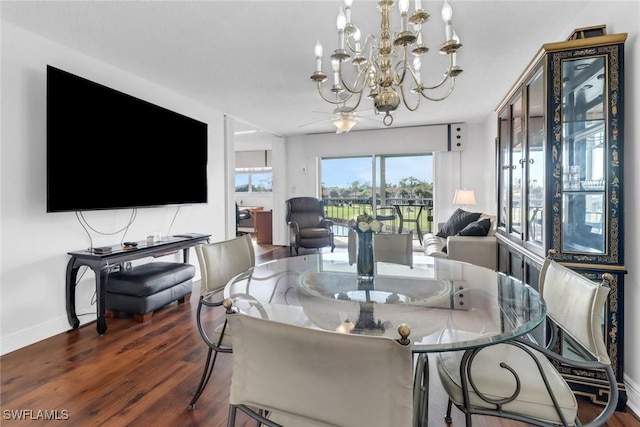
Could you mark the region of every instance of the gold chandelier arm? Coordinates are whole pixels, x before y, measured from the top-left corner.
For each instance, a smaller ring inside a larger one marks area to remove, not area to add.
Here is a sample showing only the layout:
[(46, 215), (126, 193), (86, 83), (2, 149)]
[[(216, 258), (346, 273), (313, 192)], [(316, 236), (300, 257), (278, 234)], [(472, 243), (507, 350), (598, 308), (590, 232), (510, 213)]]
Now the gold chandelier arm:
[[(449, 64), (447, 71), (444, 74), (442, 80), (441, 80), (436, 84), (432, 86), (428, 86), (421, 84), (420, 85), (421, 92), (424, 90), (431, 90), (436, 89), (442, 86), (449, 78), (454, 79), (455, 77), (456, 76), (452, 76), (453, 64), (453, 59), (452, 54), (448, 54)], [(429, 98), (427, 97), (427, 99), (431, 99)]]
[(403, 103), (408, 110), (413, 112), (417, 110), (418, 109), (420, 105), (421, 97), (419, 93), (416, 93), (416, 103), (414, 107), (410, 106), (407, 100), (407, 95), (404, 90), (404, 86), (399, 86)]
[[(340, 61), (338, 72), (341, 84), (349, 93), (354, 94), (358, 94), (362, 93), (367, 86), (368, 74), (367, 76), (368, 67), (362, 67), (358, 64), (356, 71), (357, 74), (354, 81), (353, 88), (345, 81), (343, 73), (342, 66), (343, 61)], [(358, 86), (358, 81), (363, 80), (359, 88)]]
[[(322, 82), (317, 82), (317, 86), (318, 92), (322, 99), (327, 102), (334, 105), (338, 105), (343, 104), (348, 101), (353, 95), (353, 93), (349, 93), (347, 97), (344, 99), (339, 99), (333, 100), (325, 96), (325, 95), (322, 91)], [(338, 98), (337, 95), (336, 98)]]
[(417, 84), (418, 80), (414, 72), (413, 66), (409, 64), (409, 52), (408, 45), (403, 46), (403, 58), (398, 60), (396, 67), (396, 71), (394, 75), (395, 84), (399, 86), (403, 86), (407, 73), (407, 69), (414, 80)]
[[(364, 41), (360, 42), (357, 42), (354, 33), (352, 33), (347, 37), (345, 37), (345, 43), (349, 50), (356, 55), (361, 55), (365, 52), (373, 49), (373, 47), (377, 45), (377, 39), (374, 34), (370, 34), (365, 37)], [(361, 44), (360, 48), (358, 48), (358, 44)], [(354, 30), (358, 27), (353, 26)]]
[(340, 107), (340, 111), (343, 113), (353, 113), (359, 106), (362, 99), (362, 96), (363, 92), (361, 91), (358, 95), (357, 99), (357, 103), (352, 107), (349, 107), (345, 105), (342, 107)]
[(455, 87), (455, 77), (451, 77), (451, 84), (447, 92), (441, 97), (431, 97), (426, 94), (425, 90), (431, 89), (421, 86), (419, 86), (419, 93), (425, 98), (431, 101), (441, 101), (447, 98), (453, 91)]

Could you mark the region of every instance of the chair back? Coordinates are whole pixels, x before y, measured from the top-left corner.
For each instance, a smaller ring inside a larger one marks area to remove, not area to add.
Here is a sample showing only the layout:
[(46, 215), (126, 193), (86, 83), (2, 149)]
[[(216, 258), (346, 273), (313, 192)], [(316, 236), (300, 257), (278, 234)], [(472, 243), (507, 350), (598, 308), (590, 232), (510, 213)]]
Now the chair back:
[(293, 425), (302, 425), (304, 420), (344, 427), (408, 427), (412, 425), (413, 373), (411, 345), (403, 345), (389, 337), (360, 336), (300, 327), (232, 312), (226, 316), (233, 333), (233, 345), (234, 349), (232, 379), (229, 401), (231, 405), (243, 405), (265, 409), (293, 421)]
[(316, 198), (312, 197), (297, 197), (286, 200), (286, 221), (288, 222), (293, 221), (297, 223), (300, 229), (305, 228), (315, 228), (322, 227), (322, 223), (325, 219), (324, 210), (324, 203)]
[[(413, 234), (411, 231), (405, 234), (379, 233), (373, 235), (373, 249), (374, 263), (385, 262), (407, 265), (413, 269)], [(355, 263), (357, 258), (357, 234), (353, 229), (349, 229), (348, 234), (347, 248), (349, 263), (351, 265)]]
[(384, 233), (373, 234), (373, 244), (374, 260), (376, 263), (381, 262), (386, 262), (407, 265), (413, 268), (413, 232), (400, 234)]
[(609, 358), (602, 332), (602, 313), (610, 289), (602, 284), (591, 281), (573, 270), (561, 265), (547, 257), (542, 268), (539, 283), (539, 291), (547, 306), (547, 316), (588, 351), (600, 362), (604, 364), (610, 364)]
[(231, 278), (250, 268), (255, 266), (255, 253), (250, 235), (247, 234), (240, 237), (224, 241), (212, 243), (200, 244), (196, 246), (196, 252), (200, 266), (201, 276), (201, 287), (200, 292), (201, 296), (221, 290)]

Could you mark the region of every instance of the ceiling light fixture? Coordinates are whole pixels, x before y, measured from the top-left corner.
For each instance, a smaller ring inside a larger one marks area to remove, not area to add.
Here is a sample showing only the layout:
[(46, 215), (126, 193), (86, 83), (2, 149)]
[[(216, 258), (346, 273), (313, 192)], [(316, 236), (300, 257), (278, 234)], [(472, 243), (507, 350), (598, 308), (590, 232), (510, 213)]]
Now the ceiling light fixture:
[[(443, 6), (441, 15), (445, 25), (446, 40), (440, 49), (440, 53), (448, 55), (449, 64), (443, 78), (433, 86), (424, 85), (420, 78), (421, 58), (429, 49), (422, 42), (421, 26), (429, 19), (429, 14), (422, 9), (421, 0), (415, 0), (415, 11), (409, 16), (409, 0), (399, 0), (400, 29), (391, 34), (389, 13), (396, 3), (392, 0), (380, 0), (377, 4), (382, 17), (379, 35), (368, 35), (362, 44), (360, 30), (352, 21), (351, 14), (352, 0), (345, 0), (345, 9), (340, 8), (337, 20), (338, 38), (338, 47), (330, 57), (333, 71), (333, 83), (330, 96), (325, 95), (322, 90), (322, 83), (327, 80), (327, 76), (322, 70), (322, 46), (318, 40), (315, 47), (316, 69), (311, 78), (316, 83), (320, 96), (327, 102), (340, 106), (341, 110), (348, 113), (354, 112), (359, 105), (364, 91), (369, 90), (368, 96), (373, 99), (376, 113), (386, 113), (382, 123), (389, 127), (393, 121), (392, 112), (396, 111), (401, 101), (411, 111), (417, 110), (422, 97), (432, 101), (440, 101), (448, 97), (455, 89), (455, 78), (463, 71), (457, 64), (456, 53), (462, 46), (458, 37), (452, 27), (452, 9), (446, 0)], [(441, 87), (449, 81), (449, 88), (442, 94), (435, 96), (432, 91)], [(355, 96), (353, 104), (346, 105)], [(347, 66), (349, 59), (352, 67)], [(414, 30), (409, 29), (409, 23)]]
[(336, 134), (346, 133), (350, 131), (357, 123), (356, 118), (350, 114), (340, 114), (340, 116), (332, 121), (332, 123), (336, 128)]
[(234, 132), (234, 135), (242, 135), (255, 133), (260, 132), (257, 130), (247, 130), (243, 131), (238, 131)]

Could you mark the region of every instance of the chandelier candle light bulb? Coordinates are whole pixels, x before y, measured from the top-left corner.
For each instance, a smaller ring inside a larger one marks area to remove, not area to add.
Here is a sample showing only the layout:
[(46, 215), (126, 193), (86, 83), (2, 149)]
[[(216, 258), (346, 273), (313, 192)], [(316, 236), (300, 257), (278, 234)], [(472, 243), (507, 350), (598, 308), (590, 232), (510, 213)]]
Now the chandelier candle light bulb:
[(400, 0), (399, 3), (399, 7), (401, 18), (401, 27), (400, 31), (403, 32), (407, 31), (408, 27), (407, 19), (407, 13), (409, 9), (409, 0)]
[(359, 29), (357, 27), (353, 35), (354, 40), (355, 44), (355, 50), (359, 55), (361, 48), (360, 43), (361, 37), (361, 33)]
[(345, 32), (344, 32), (346, 25), (347, 20), (344, 12), (341, 6), (337, 19), (337, 26), (338, 32), (339, 48), (340, 50), (344, 50), (345, 40)]
[(322, 61), (323, 49), (321, 44), (318, 39), (315, 47), (316, 65), (316, 70), (321, 73)]
[(446, 0), (442, 8), (441, 16), (445, 24), (445, 41), (453, 40), (453, 34), (451, 18), (452, 20), (452, 10), (450, 6)]
[(347, 24), (351, 24), (351, 7), (353, 3), (353, 0), (345, 0), (345, 6), (346, 22)]

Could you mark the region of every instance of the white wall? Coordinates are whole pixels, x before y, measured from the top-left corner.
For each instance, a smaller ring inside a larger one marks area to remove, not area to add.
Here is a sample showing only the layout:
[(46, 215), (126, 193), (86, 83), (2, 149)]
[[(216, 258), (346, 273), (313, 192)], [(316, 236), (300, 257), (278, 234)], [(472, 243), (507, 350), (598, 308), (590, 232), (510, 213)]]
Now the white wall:
[[(126, 240), (142, 240), (152, 232), (171, 233), (199, 232), (212, 235), (212, 241), (225, 238), (225, 204), (222, 198), (217, 202), (227, 175), (223, 161), (223, 114), (129, 73), (3, 22), (2, 26), (1, 107), (2, 118), (1, 145), (1, 273), (0, 280), (1, 308), (0, 353), (6, 353), (69, 329), (65, 306), (65, 269), (69, 258), (67, 252), (90, 247), (88, 237), (73, 213), (46, 213), (46, 65), (50, 64), (208, 123), (209, 139), (209, 204), (181, 207), (170, 229), (177, 207), (139, 209), (135, 221), (126, 235)], [(111, 233), (125, 226), (132, 211), (128, 210), (86, 212), (85, 216), (90, 225), (103, 233)], [(82, 324), (95, 319), (95, 306), (90, 305), (95, 287), (93, 273), (89, 270), (82, 278), (77, 288), (77, 313), (92, 313), (79, 318)], [(118, 244), (122, 238), (122, 233), (103, 236), (92, 231), (93, 246)], [(96, 181), (96, 190), (108, 190), (108, 181)], [(170, 164), (158, 169), (158, 173), (172, 173)], [(129, 167), (121, 152), (113, 157), (122, 157), (122, 168)], [(190, 262), (197, 266), (196, 255), (192, 252)], [(181, 256), (175, 255), (165, 260), (181, 260)], [(180, 185), (180, 177), (176, 175), (176, 185)], [(109, 155), (107, 146), (104, 155)]]

